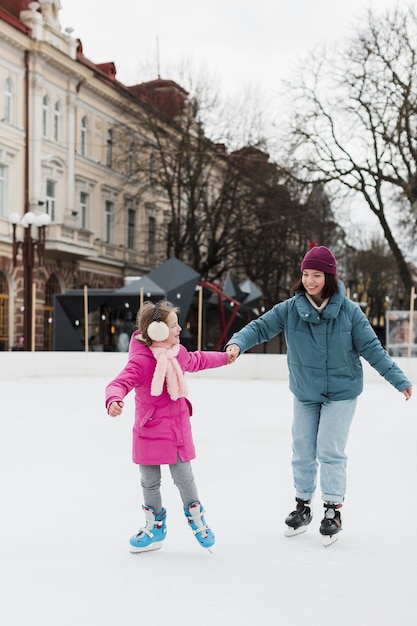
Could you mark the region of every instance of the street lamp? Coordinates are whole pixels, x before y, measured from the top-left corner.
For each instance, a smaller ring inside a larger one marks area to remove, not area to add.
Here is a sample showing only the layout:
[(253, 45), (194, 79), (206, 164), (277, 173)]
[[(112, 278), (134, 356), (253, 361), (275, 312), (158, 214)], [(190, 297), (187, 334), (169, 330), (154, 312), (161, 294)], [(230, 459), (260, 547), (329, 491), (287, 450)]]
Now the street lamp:
[[(35, 312), (33, 308), (33, 293), (34, 289), (33, 276), (33, 270), (35, 263), (35, 249), (38, 257), (39, 266), (44, 265), (45, 257), (45, 246), (46, 228), (50, 221), (50, 216), (46, 213), (35, 215), (32, 211), (24, 212), (22, 219), (18, 213), (12, 213), (9, 218), (13, 228), (13, 266), (17, 267), (17, 259), (19, 248), (22, 248), (24, 294), (24, 350), (34, 350), (35, 340), (35, 331), (33, 322)], [(16, 234), (17, 225), (21, 225), (24, 229), (24, 237), (22, 241), (17, 239)], [(32, 225), (38, 226), (38, 238), (36, 241), (32, 236)]]

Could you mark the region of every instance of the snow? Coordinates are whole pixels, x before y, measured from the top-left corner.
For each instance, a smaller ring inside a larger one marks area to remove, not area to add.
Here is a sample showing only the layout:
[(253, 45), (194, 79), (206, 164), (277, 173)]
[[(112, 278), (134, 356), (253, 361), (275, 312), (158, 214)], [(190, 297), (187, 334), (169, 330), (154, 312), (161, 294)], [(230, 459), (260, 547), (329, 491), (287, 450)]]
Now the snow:
[(163, 467), (163, 500), (168, 512), (168, 535), (160, 551), (133, 555), (128, 552), (128, 539), (143, 523), (138, 469), (130, 459), (133, 394), (128, 396), (123, 417), (111, 419), (104, 410), (104, 388), (109, 379), (101, 376), (31, 377), (3, 381), (0, 441), (1, 498), (0, 539), (0, 620), (7, 626), (132, 626), (136, 624), (222, 626), (268, 623), (317, 626), (335, 622), (338, 626), (412, 624), (417, 621), (417, 541), (413, 526), (417, 512), (415, 493), (417, 424), (414, 398), (408, 402), (386, 382), (368, 382), (360, 399), (349, 442), (348, 493), (342, 513), (344, 529), (338, 542), (325, 550), (318, 531), (322, 510), (319, 493), (315, 501), (315, 518), (306, 534), (285, 539), (283, 521), (294, 503), (290, 463), (291, 449), (290, 427), (292, 399), (285, 380), (245, 380), (222, 378), (220, 369), (217, 378), (188, 375), (187, 381), (194, 408), (193, 425), (197, 454), (193, 468), (207, 520), (217, 536), (213, 555), (199, 547), (186, 524), (180, 499), (167, 467)]

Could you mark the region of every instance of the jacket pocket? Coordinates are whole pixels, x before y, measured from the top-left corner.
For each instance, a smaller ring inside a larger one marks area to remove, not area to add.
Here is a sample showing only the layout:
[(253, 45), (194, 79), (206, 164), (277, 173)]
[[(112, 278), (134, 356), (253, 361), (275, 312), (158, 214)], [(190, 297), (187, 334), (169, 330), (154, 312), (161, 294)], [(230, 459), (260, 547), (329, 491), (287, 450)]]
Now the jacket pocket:
[(191, 402), (187, 399), (189, 398), (185, 398), (185, 401), (188, 407), (189, 412), (189, 416), (192, 416), (193, 414), (193, 408)]

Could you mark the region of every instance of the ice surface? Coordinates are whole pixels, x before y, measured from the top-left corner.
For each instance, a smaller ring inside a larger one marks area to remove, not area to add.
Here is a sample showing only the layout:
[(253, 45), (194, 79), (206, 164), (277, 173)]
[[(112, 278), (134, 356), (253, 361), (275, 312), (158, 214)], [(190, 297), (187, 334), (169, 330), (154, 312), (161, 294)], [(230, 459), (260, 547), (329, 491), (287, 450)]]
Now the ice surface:
[(368, 383), (359, 402), (349, 441), (348, 495), (342, 512), (344, 527), (339, 542), (324, 550), (318, 530), (322, 509), (318, 493), (315, 502), (315, 518), (306, 534), (285, 539), (283, 521), (294, 505), (290, 460), (291, 397), (286, 381), (221, 379), (221, 369), (218, 378), (187, 377), (194, 412), (193, 427), (198, 457), (192, 464), (207, 518), (216, 535), (215, 553), (211, 555), (198, 545), (186, 524), (179, 495), (165, 466), (163, 470), (163, 499), (168, 512), (168, 536), (160, 551), (130, 555), (127, 540), (143, 524), (138, 468), (130, 462), (133, 395), (128, 396), (123, 417), (111, 419), (104, 410), (104, 388), (108, 380), (101, 377), (31, 378), (3, 381), (0, 426), (1, 507), (0, 528), (0, 621), (6, 626), (100, 626), (167, 625), (230, 626), (262, 623), (319, 626), (332, 623), (342, 626), (417, 624), (417, 542), (414, 526), (416, 517), (417, 439), (416, 396), (408, 402), (385, 381)]

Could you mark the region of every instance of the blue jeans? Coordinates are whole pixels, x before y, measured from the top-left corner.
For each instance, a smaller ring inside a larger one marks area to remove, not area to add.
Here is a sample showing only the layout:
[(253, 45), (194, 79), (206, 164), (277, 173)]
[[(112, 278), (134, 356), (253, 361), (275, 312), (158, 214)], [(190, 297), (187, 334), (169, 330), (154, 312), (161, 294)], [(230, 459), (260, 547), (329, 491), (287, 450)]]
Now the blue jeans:
[(350, 400), (320, 402), (303, 402), (294, 397), (294, 410), (292, 431), (293, 445), (292, 465), (296, 497), (306, 500), (312, 499), (316, 490), (318, 466), (320, 465), (320, 483), (323, 501), (343, 502), (346, 490), (346, 473), (347, 457), (345, 451), (350, 427), (357, 404), (357, 398)]

